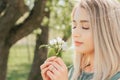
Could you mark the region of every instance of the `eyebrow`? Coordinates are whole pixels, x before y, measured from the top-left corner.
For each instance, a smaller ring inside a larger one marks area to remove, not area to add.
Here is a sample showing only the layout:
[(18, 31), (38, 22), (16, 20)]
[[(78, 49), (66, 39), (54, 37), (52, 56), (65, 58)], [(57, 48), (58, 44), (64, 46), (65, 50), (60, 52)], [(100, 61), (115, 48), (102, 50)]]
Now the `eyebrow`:
[[(80, 20), (81, 23), (86, 22), (90, 22), (87, 20)], [(73, 22), (76, 22), (74, 19)]]

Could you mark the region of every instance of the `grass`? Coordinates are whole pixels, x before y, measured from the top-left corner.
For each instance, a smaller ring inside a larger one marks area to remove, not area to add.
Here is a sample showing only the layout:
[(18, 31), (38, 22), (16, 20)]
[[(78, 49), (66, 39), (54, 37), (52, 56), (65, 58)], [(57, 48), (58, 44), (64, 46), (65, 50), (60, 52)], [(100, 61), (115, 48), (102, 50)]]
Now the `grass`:
[(32, 52), (28, 54), (28, 48), (27, 50), (26, 46), (14, 46), (10, 49), (10, 53), (8, 63), (8, 69), (7, 76), (7, 80), (27, 80), (28, 75), (30, 70), (30, 67), (32, 63), (33, 55), (33, 50), (34, 48), (33, 47), (29, 47), (29, 52)]
[(30, 68), (30, 64), (26, 64), (24, 63), (22, 64), (13, 66), (13, 68), (8, 71), (7, 80), (27, 80), (28, 75)]
[[(33, 56), (34, 52), (33, 54), (34, 50), (34, 46), (30, 46), (29, 48), (25, 46), (20, 46), (16, 45), (14, 46), (10, 49), (10, 53), (8, 63), (8, 69), (7, 76), (7, 80), (27, 80), (29, 72), (30, 72), (30, 70), (33, 58), (34, 54)], [(63, 54), (63, 59), (67, 66), (69, 66), (71, 63), (71, 58), (70, 54), (71, 56), (71, 51), (70, 50), (68, 51), (67, 52)]]

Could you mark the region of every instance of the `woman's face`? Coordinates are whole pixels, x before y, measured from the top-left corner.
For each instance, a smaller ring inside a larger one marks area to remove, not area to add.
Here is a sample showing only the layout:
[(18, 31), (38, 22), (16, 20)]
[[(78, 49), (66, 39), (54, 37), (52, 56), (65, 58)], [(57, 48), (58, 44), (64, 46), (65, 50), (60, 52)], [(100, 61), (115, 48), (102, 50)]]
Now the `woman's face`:
[(76, 8), (76, 9), (73, 15), (72, 26), (72, 35), (73, 41), (75, 48), (76, 52), (79, 53), (85, 53), (86, 54), (93, 53), (94, 49), (93, 38), (91, 25), (90, 27), (90, 21), (88, 13), (82, 8)]

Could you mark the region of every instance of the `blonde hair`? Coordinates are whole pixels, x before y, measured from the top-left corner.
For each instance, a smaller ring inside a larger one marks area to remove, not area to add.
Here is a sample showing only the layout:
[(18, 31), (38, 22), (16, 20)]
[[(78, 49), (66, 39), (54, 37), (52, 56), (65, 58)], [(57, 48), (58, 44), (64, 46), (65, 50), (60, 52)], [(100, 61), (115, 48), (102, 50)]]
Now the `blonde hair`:
[[(73, 19), (74, 15), (76, 8), (84, 8), (89, 14), (91, 22), (92, 30), (93, 30), (94, 46), (94, 71), (93, 80), (108, 80), (115, 74), (119, 71), (120, 71), (120, 37), (120, 3), (116, 0), (81, 0), (79, 4), (73, 9), (72, 16)], [(72, 80), (77, 80), (78, 76), (82, 73), (80, 72), (81, 64), (80, 66), (81, 62), (82, 54), (75, 54), (74, 65), (74, 74), (73, 72)]]

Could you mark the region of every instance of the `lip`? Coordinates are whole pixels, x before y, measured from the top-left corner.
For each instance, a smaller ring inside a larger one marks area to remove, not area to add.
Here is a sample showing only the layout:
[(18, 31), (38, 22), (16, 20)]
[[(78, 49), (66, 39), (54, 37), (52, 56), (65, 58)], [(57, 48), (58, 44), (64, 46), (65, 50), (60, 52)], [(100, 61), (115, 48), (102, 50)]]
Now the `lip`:
[(80, 46), (84, 43), (82, 42), (76, 41), (74, 42), (75, 46)]

